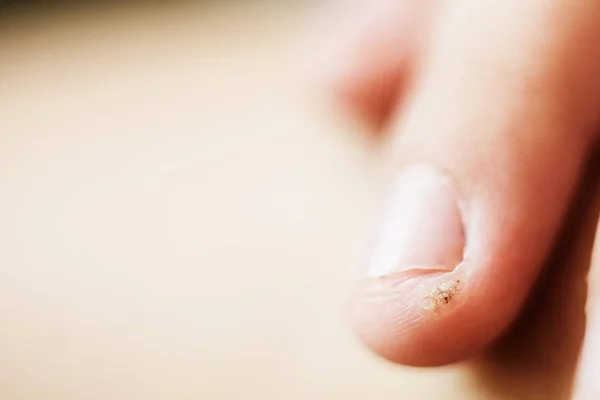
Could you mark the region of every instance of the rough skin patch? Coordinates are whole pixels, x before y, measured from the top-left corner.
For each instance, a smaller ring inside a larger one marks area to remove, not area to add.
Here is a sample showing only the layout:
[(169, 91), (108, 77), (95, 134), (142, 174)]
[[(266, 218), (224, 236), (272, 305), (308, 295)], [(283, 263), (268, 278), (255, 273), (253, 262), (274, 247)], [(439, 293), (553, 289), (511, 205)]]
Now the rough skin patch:
[(459, 294), (460, 288), (460, 280), (451, 280), (453, 281), (444, 282), (436, 288), (429, 292), (421, 304), (422, 308), (428, 311), (437, 312), (443, 307), (451, 303), (454, 298)]

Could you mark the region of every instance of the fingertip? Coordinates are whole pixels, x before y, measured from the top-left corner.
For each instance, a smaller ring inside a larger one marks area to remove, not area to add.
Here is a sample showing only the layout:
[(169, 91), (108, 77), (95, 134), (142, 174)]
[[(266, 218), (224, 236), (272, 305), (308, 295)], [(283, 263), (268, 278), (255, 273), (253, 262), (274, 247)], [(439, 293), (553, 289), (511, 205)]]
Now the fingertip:
[(376, 353), (392, 362), (412, 366), (439, 366), (457, 362), (481, 351), (500, 331), (499, 326), (502, 322), (502, 313), (497, 313), (497, 318), (489, 312), (479, 297), (477, 286), (460, 267), (449, 273), (432, 273), (428, 271), (412, 271), (382, 278), (364, 280), (359, 285), (352, 302), (352, 322), (358, 336), (364, 344)]

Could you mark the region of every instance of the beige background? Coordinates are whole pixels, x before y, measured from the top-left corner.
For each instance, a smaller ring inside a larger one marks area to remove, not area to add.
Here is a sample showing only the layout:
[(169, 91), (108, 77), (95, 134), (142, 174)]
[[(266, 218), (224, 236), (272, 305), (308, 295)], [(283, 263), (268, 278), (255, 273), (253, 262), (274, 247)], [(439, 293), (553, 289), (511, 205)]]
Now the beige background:
[(5, 13), (0, 21), (0, 349), (0, 399), (9, 399), (450, 399), (517, 398), (513, 395), (489, 392), (461, 366), (426, 371), (394, 367), (374, 357), (355, 342), (344, 320), (344, 303), (379, 194), (380, 158), (378, 148), (348, 119), (329, 109), (302, 78), (311, 67), (311, 57), (298, 56), (317, 43), (310, 12), (292, 7), (227, 6), (218, 2), (205, 4), (111, 6), (98, 4), (34, 13)]

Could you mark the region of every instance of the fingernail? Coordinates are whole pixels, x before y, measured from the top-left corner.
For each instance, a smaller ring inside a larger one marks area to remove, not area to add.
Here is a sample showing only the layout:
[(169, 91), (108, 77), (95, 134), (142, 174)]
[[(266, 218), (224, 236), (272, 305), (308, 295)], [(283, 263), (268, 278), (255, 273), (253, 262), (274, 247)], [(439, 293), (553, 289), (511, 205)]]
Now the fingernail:
[(434, 272), (451, 271), (462, 261), (465, 241), (463, 221), (458, 203), (457, 194), (450, 178), (435, 167), (420, 165), (406, 168), (393, 184), (391, 196), (381, 225), (381, 229), (368, 264), (368, 277), (381, 277), (412, 270), (428, 270)]

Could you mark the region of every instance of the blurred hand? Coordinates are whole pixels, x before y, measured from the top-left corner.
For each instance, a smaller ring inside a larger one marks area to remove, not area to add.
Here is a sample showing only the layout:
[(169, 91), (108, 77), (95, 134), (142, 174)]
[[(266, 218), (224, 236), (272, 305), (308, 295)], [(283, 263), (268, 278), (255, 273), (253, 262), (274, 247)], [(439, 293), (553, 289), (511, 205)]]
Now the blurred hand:
[[(391, 199), (382, 218), (382, 227), (353, 303), (353, 322), (361, 339), (378, 354), (398, 363), (420, 366), (442, 365), (471, 357), (490, 347), (507, 329), (521, 311), (567, 220), (578, 187), (598, 188), (600, 164), (593, 161), (600, 130), (600, 2), (584, 0), (499, 1), (495, 0), (437, 2), (417, 0), (379, 0), (363, 3), (351, 21), (327, 74), (329, 85), (342, 100), (379, 127), (388, 124), (393, 135), (393, 169), (397, 172), (391, 186)], [(572, 270), (576, 291), (586, 294), (582, 283), (588, 266), (593, 263), (588, 302), (588, 322), (575, 393), (575, 399), (600, 399), (600, 375), (596, 367), (600, 358), (600, 237), (596, 234), (596, 258), (578, 258), (583, 267)], [(560, 302), (553, 301), (548, 316), (566, 316)], [(597, 207), (589, 201), (585, 221), (597, 221)], [(539, 325), (538, 337), (548, 327), (557, 330), (556, 321)], [(592, 242), (577, 251), (588, 255)], [(586, 183), (583, 179), (586, 168), (590, 169)]]

